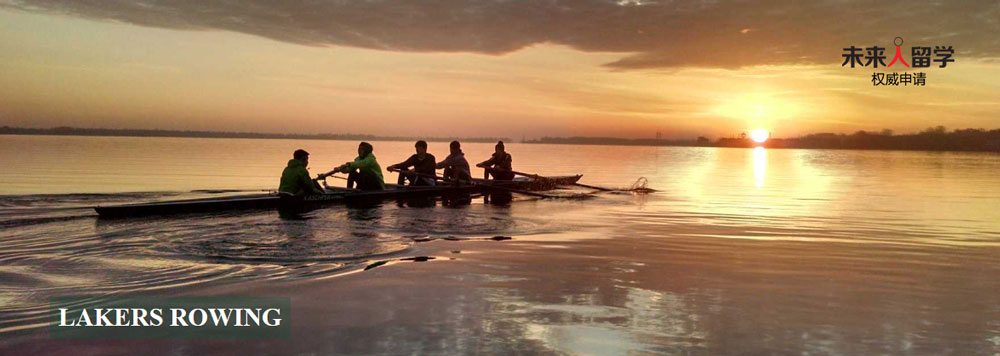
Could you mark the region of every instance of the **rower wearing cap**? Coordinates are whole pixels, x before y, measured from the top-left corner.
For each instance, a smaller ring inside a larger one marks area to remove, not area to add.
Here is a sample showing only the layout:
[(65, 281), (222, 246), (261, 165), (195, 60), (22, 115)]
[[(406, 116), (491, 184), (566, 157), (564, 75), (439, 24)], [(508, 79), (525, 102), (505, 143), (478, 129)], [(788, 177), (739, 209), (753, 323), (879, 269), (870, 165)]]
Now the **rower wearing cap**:
[(279, 194), (286, 196), (301, 196), (315, 194), (322, 194), (323, 192), (320, 186), (314, 181), (310, 179), (310, 175), (307, 169), (309, 153), (301, 148), (293, 152), (293, 159), (289, 160), (287, 165), (282, 173), (278, 190)]
[(495, 153), (487, 160), (476, 165), (478, 167), (484, 168), (484, 179), (489, 179), (491, 174), (495, 180), (513, 180), (514, 176), (512, 169), (512, 156), (508, 153), (506, 153), (503, 141), (499, 141), (495, 146)]
[(319, 178), (324, 178), (337, 172), (347, 173), (347, 188), (354, 188), (356, 183), (357, 189), (365, 191), (376, 190), (383, 190), (385, 186), (381, 168), (376, 159), (373, 153), (373, 146), (366, 142), (360, 142), (358, 149), (358, 156), (352, 161), (337, 167), (326, 173), (319, 175)]
[(470, 167), (461, 149), (461, 144), (457, 141), (452, 141), (450, 144), (450, 153), (448, 157), (442, 161), (437, 163), (436, 169), (444, 169), (444, 178), (455, 182), (464, 181), (471, 182)]

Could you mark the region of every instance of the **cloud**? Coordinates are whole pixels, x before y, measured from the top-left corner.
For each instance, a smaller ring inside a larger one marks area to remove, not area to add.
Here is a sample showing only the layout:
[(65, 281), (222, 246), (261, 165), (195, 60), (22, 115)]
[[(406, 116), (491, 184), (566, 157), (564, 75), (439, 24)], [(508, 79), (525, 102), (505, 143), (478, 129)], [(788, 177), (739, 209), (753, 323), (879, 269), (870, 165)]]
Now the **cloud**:
[(896, 36), (904, 37), (905, 45), (955, 45), (958, 58), (1000, 58), (1000, 2), (993, 0), (947, 1), (798, 0), (750, 1), (698, 0), (627, 0), (607, 1), (585, 0), (357, 0), (321, 0), (299, 1), (239, 0), (0, 0), (0, 8), (125, 22), (145, 26), (185, 30), (225, 30), (256, 35), (280, 41), (313, 46), (346, 46), (391, 51), (420, 52), (466, 52), (499, 55), (542, 43), (566, 45), (582, 51), (623, 53), (623, 58), (605, 65), (615, 69), (690, 67), (736, 68), (745, 66), (795, 64), (827, 64), (841, 61), (842, 47), (880, 45), (888, 48)]

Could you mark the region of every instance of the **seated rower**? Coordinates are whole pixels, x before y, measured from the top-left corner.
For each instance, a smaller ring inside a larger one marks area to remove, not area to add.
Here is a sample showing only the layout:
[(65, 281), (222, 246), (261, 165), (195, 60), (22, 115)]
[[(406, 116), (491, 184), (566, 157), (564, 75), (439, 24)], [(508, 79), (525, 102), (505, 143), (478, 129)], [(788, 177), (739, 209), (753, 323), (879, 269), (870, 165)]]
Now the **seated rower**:
[(465, 158), (458, 141), (452, 141), (450, 144), (450, 154), (446, 159), (436, 164), (436, 169), (444, 169), (444, 178), (457, 183), (462, 181), (471, 182), (470, 168), (468, 162)]
[(326, 173), (320, 175), (319, 178), (324, 178), (337, 172), (348, 173), (347, 182), (347, 188), (353, 188), (357, 183), (357, 189), (365, 191), (376, 190), (383, 190), (385, 186), (381, 169), (373, 153), (373, 149), (372, 145), (366, 142), (360, 142), (358, 149), (358, 157), (351, 162), (348, 162)]
[(476, 165), (478, 167), (484, 168), (484, 179), (490, 179), (491, 173), (495, 180), (513, 180), (514, 176), (512, 169), (512, 156), (508, 153), (505, 152), (504, 144), (503, 141), (499, 141), (495, 147), (495, 153), (487, 160)]
[(403, 185), (408, 178), (411, 186), (435, 186), (435, 179), (433, 178), (436, 174), (435, 163), (436, 165), (435, 157), (427, 152), (427, 143), (422, 140), (415, 142), (416, 154), (411, 155), (406, 161), (389, 166), (387, 169), (391, 171), (395, 170), (399, 170), (399, 176), (397, 184)]
[(310, 179), (310, 175), (307, 169), (309, 152), (299, 149), (293, 152), (293, 159), (289, 160), (287, 165), (282, 173), (278, 190), (279, 194), (283, 196), (301, 196), (315, 194), (322, 194), (323, 190), (314, 180)]

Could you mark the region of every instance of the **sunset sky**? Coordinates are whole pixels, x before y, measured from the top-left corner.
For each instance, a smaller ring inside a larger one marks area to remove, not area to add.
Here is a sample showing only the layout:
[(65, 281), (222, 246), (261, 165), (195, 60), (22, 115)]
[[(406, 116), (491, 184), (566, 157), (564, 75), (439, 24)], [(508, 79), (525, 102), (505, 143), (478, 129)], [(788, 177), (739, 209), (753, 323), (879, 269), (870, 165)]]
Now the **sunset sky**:
[[(929, 126), (999, 128), (1000, 119), (1000, 3), (996, 1), (589, 1), (475, 1), (465, 0), (357, 1), (57, 0), (35, 1), (0, 0), (0, 125), (28, 127), (66, 126), (306, 133), (362, 133), (415, 136), (606, 136), (652, 138), (658, 130), (666, 137), (729, 136), (760, 127), (779, 137), (821, 132), (892, 129), (899, 133), (918, 131)], [(954, 46), (956, 53), (948, 68), (921, 68), (927, 75), (926, 87), (872, 87), (872, 68), (841, 67), (843, 47), (886, 46), (887, 63), (894, 56), (893, 38), (903, 37), (904, 58), (910, 62), (909, 46)]]

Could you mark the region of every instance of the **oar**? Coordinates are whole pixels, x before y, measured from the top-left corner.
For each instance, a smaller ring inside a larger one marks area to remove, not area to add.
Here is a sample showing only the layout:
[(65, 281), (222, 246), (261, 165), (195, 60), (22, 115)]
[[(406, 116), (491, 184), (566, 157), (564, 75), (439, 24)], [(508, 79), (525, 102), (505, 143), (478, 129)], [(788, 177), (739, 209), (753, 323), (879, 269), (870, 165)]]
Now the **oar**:
[[(610, 192), (614, 191), (623, 192), (628, 192), (628, 191), (645, 194), (646, 193), (656, 192), (655, 189), (645, 187), (645, 183), (640, 187), (636, 187), (634, 183), (633, 188), (625, 189), (617, 189), (595, 186), (574, 182), (568, 184), (606, 192)], [(543, 180), (554, 180), (551, 178), (545, 177), (534, 174), (515, 171), (509, 171), (514, 174), (533, 178)], [(637, 183), (641, 181), (645, 182), (645, 178), (641, 178)]]
[(558, 198), (558, 196), (550, 195), (528, 191), (512, 188), (494, 185), (493, 184), (481, 183), (472, 182), (473, 185), (486, 187), (490, 189), (494, 189), (506, 191), (516, 193), (544, 198)]
[[(512, 188), (493, 185), (492, 184), (478, 183), (473, 181), (469, 183), (474, 186), (484, 187), (490, 189), (500, 190), (532, 196), (543, 198), (559, 198), (556, 196), (543, 194)], [(412, 171), (408, 174), (413, 174), (417, 176), (430, 178), (456, 184), (456, 181), (446, 178), (433, 175), (428, 175)], [(389, 169), (390, 172), (401, 172), (397, 169)]]
[(333, 171), (326, 173), (316, 176), (318, 177), (311, 179), (318, 184), (318, 180), (323, 182), (322, 190), (325, 191), (329, 188), (326, 182), (326, 178), (330, 177), (339, 178), (337, 179), (347, 180), (347, 178), (339, 176), (334, 176), (333, 174), (337, 173), (336, 171)]
[[(616, 191), (617, 189), (606, 188), (602, 187), (594, 186), (574, 182), (569, 185), (574, 185), (591, 189), (602, 191)], [(551, 178), (540, 176), (536, 174), (526, 173), (515, 171), (509, 171), (514, 174), (528, 177), (540, 180), (554, 180)]]

